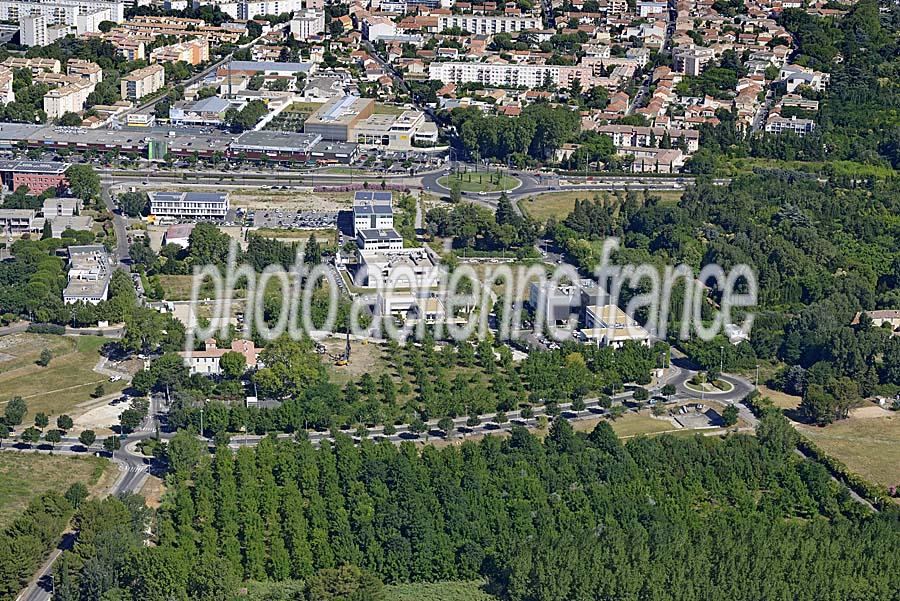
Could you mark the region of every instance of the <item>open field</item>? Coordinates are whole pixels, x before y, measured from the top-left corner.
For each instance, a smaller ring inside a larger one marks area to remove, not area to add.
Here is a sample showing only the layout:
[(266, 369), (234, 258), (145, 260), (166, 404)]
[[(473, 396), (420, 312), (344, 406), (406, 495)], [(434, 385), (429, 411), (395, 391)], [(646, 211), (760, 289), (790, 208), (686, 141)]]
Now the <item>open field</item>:
[(474, 581), (449, 581), (445, 582), (398, 584), (385, 587), (385, 601), (490, 601), (497, 598), (484, 591), (484, 582)]
[(802, 399), (801, 397), (792, 395), (776, 390), (769, 388), (764, 385), (760, 385), (759, 391), (762, 396), (770, 398), (774, 405), (782, 409), (795, 409), (799, 406)]
[(880, 417), (861, 417), (855, 416), (824, 427), (795, 424), (796, 428), (816, 443), (821, 449), (847, 465), (849, 469), (857, 473), (869, 481), (886, 486), (900, 485), (900, 414), (892, 413), (885, 416), (882, 412)]
[[(24, 423), (29, 423), (37, 412), (45, 412), (52, 417), (66, 412), (77, 414), (76, 405), (90, 399), (90, 395), (98, 384), (103, 384), (107, 394), (119, 391), (126, 385), (124, 381), (110, 383), (107, 377), (92, 370), (100, 359), (99, 349), (109, 340), (102, 337), (91, 336), (67, 337), (41, 334), (21, 333), (0, 338), (0, 353), (9, 360), (0, 362), (0, 406), (4, 405), (13, 396), (22, 396), (29, 407)], [(35, 363), (43, 348), (49, 348), (54, 355), (48, 367), (40, 367)]]
[(498, 184), (495, 180), (496, 173), (474, 172), (467, 172), (458, 174), (442, 176), (437, 183), (450, 189), (454, 180), (458, 180), (462, 191), (469, 192), (494, 192), (506, 190), (511, 190), (519, 185), (520, 181), (513, 177), (502, 174)]
[(50, 490), (64, 492), (74, 482), (83, 482), (93, 492), (102, 488), (113, 481), (117, 472), (116, 465), (104, 459), (91, 456), (85, 457), (72, 457), (32, 453), (12, 453), (2, 452), (0, 456), (0, 532), (4, 529), (24, 510), (32, 499)]
[(260, 228), (250, 231), (260, 236), (291, 242), (307, 240), (311, 234), (315, 236), (318, 242), (325, 244), (336, 244), (336, 230), (332, 229), (288, 229)]
[(609, 422), (616, 433), (620, 438), (624, 438), (647, 434), (659, 433), (677, 429), (669, 421), (661, 419), (657, 419), (645, 413), (639, 414), (629, 413), (619, 418)]
[(364, 373), (368, 373), (376, 380), (388, 367), (383, 355), (384, 349), (382, 345), (371, 343), (364, 344), (359, 341), (351, 341), (351, 353), (348, 365), (344, 366), (334, 366), (335, 361), (328, 354), (337, 356), (343, 354), (346, 346), (346, 340), (332, 337), (321, 341), (326, 348), (326, 354), (319, 355), (327, 367), (330, 380), (335, 383), (342, 386), (351, 380), (357, 381)]
[[(560, 220), (565, 218), (574, 208), (576, 200), (591, 200), (595, 198), (601, 198), (605, 195), (612, 197), (615, 193), (592, 190), (571, 190), (573, 191), (543, 193), (518, 200), (518, 204), (522, 211), (539, 221), (544, 222), (551, 217)], [(662, 202), (676, 202), (681, 199), (682, 192), (678, 190), (649, 191), (648, 193), (661, 198)]]
[[(348, 210), (352, 207), (353, 192), (315, 192), (299, 190), (278, 190), (238, 189), (230, 193), (231, 206), (235, 208), (242, 207), (249, 210), (262, 210), (285, 209), (293, 211), (327, 212), (343, 210)], [(308, 184), (312, 187), (315, 177), (310, 175)]]

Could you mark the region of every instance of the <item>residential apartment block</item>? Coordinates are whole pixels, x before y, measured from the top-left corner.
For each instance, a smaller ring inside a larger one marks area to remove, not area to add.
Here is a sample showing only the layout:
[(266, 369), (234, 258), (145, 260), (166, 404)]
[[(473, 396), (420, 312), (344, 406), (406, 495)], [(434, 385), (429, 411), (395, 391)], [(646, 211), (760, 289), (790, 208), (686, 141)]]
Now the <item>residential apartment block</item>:
[(454, 28), (458, 28), (473, 34), (490, 35), (507, 32), (517, 32), (529, 30), (538, 30), (543, 28), (541, 17), (530, 16), (485, 15), (469, 14), (439, 15), (438, 24), (439, 31)]
[(165, 82), (165, 70), (160, 64), (155, 64), (150, 66), (134, 71), (121, 79), (121, 96), (128, 99), (137, 100), (155, 92), (163, 87)]
[(560, 79), (560, 66), (550, 65), (495, 63), (461, 62), (434, 62), (429, 65), (429, 79), (439, 80), (445, 83), (480, 83), (487, 86), (537, 88), (548, 82), (558, 86)]
[(209, 60), (209, 42), (203, 38), (197, 38), (190, 40), (156, 48), (151, 53), (150, 58), (152, 62), (165, 63), (184, 62), (191, 65), (198, 65)]
[(303, 12), (295, 14), (289, 25), (290, 34), (295, 39), (301, 41), (305, 41), (313, 37), (325, 33), (325, 15), (324, 11), (318, 10), (308, 10)]

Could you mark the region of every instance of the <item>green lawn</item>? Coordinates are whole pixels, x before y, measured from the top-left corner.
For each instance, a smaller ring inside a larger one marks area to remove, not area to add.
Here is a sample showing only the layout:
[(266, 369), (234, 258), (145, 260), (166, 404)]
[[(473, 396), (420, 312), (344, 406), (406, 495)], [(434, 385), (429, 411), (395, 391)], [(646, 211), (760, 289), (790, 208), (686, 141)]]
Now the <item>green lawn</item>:
[(104, 459), (91, 456), (85, 457), (71, 457), (32, 453), (13, 453), (1, 452), (0, 457), (0, 531), (6, 528), (26, 507), (32, 499), (50, 490), (64, 492), (73, 483), (82, 482), (90, 488), (98, 483), (106, 470), (116, 471), (115, 465)]
[[(74, 413), (77, 404), (91, 399), (90, 395), (98, 384), (103, 384), (107, 393), (120, 391), (125, 385), (124, 381), (110, 383), (108, 377), (92, 371), (100, 358), (99, 350), (109, 339), (93, 336), (68, 337), (42, 334), (22, 333), (0, 338), (0, 351), (7, 360), (0, 362), (0, 410), (11, 397), (22, 396), (28, 405), (27, 423), (36, 413), (41, 411), (53, 416), (63, 413)], [(54, 355), (48, 367), (40, 367), (35, 363), (43, 348), (49, 348)]]
[[(591, 200), (605, 196), (613, 197), (614, 193), (594, 190), (574, 190), (572, 191), (544, 193), (518, 200), (518, 204), (522, 211), (540, 222), (544, 222), (551, 218), (559, 220), (564, 219), (573, 210), (576, 200)], [(663, 203), (676, 202), (681, 198), (682, 192), (678, 190), (664, 190), (662, 191), (653, 191), (648, 193), (661, 198)]]
[(454, 174), (441, 177), (438, 181), (438, 184), (450, 189), (455, 179), (460, 182), (461, 190), (467, 192), (497, 192), (505, 190), (511, 190), (519, 185), (520, 181), (513, 177), (501, 174), (499, 183), (497, 183), (497, 173), (473, 172)]

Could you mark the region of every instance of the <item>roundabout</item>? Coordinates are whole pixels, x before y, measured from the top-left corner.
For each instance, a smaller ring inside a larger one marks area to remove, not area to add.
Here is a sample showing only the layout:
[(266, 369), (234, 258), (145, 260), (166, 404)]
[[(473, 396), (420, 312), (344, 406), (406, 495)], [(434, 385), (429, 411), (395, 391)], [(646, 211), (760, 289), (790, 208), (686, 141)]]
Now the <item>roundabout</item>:
[(437, 179), (437, 185), (449, 191), (455, 183), (459, 181), (460, 191), (466, 193), (489, 193), (510, 192), (522, 185), (521, 180), (513, 176), (488, 172), (466, 172), (462, 173), (445, 175)]

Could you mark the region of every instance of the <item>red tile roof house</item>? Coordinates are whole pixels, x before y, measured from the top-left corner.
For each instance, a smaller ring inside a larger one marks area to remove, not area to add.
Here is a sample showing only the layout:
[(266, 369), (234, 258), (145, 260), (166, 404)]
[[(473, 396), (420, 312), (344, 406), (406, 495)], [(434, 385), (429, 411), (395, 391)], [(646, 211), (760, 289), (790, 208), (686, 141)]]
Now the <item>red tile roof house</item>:
[(205, 350), (197, 351), (181, 351), (177, 353), (184, 358), (185, 365), (189, 367), (191, 374), (216, 375), (221, 375), (220, 359), (226, 352), (236, 352), (244, 355), (248, 369), (254, 369), (262, 365), (258, 358), (259, 354), (264, 349), (256, 348), (252, 341), (241, 339), (233, 340), (229, 349), (217, 348), (216, 340), (211, 338), (204, 342)]

